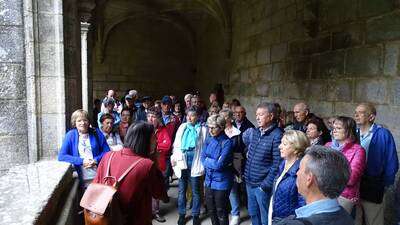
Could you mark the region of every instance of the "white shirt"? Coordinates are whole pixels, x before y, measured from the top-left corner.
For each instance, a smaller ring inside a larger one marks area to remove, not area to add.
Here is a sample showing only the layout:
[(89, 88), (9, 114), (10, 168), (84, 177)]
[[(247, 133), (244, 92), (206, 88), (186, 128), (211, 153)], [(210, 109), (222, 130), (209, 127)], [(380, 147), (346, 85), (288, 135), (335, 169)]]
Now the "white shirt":
[(119, 135), (117, 132), (111, 132), (110, 134), (106, 134), (106, 133), (102, 131), (103, 134), (105, 138), (107, 143), (112, 151), (118, 151), (122, 149), (123, 148), (123, 144)]
[(89, 136), (89, 134), (79, 134), (78, 147), (78, 151), (81, 158), (86, 159), (93, 159), (93, 155), (90, 141)]
[[(79, 134), (78, 144), (78, 148), (79, 156), (85, 160), (93, 159), (93, 154), (91, 145), (89, 137), (89, 134)], [(81, 169), (82, 173), (82, 177), (85, 183), (85, 186), (87, 186), (95, 176), (96, 174), (97, 167), (85, 168), (82, 165)]]
[(240, 135), (241, 131), (237, 128), (233, 126), (230, 128), (225, 128), (225, 134), (230, 138), (234, 137), (235, 136)]
[[(269, 208), (268, 213), (268, 224), (272, 225), (272, 221), (273, 217), (272, 219), (273, 209), (273, 204), (274, 194), (273, 194), (270, 200)], [(285, 169), (278, 178), (276, 182), (274, 188), (273, 186), (273, 190), (276, 190), (279, 184), (282, 180), (286, 173), (287, 173), (288, 169)]]

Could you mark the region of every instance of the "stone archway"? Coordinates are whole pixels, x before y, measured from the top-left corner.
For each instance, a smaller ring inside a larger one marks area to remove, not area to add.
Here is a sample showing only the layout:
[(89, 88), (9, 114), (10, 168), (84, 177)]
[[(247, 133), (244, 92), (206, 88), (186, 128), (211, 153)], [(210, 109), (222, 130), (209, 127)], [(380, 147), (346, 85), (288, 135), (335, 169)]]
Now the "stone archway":
[[(157, 93), (151, 92), (150, 87), (129, 81), (134, 75), (135, 68), (127, 68), (130, 72), (115, 71), (106, 64), (110, 63), (108, 58), (112, 38), (118, 33), (118, 27), (123, 26), (127, 27), (127, 24), (137, 24), (137, 33), (142, 34), (144, 31), (139, 24), (155, 20), (160, 21), (160, 30), (164, 30), (164, 48), (173, 47), (174, 40), (168, 40), (167, 30), (161, 27), (169, 24), (170, 31), (175, 35), (179, 33), (177, 40), (182, 39), (175, 44), (186, 44), (185, 50), (181, 50), (179, 58), (191, 61), (175, 67), (187, 68), (183, 71), (166, 70), (166, 74), (179, 87), (175, 94), (182, 95), (187, 91), (199, 90), (205, 94), (217, 83), (226, 83), (228, 74), (231, 46), (231, 22), (229, 5), (227, 1), (200, 1), (196, 0), (183, 2), (179, 1), (170, 1), (166, 3), (162, 1), (150, 1), (145, 3), (140, 1), (111, 1), (98, 1), (94, 11), (93, 26), (90, 34), (93, 39), (92, 52), (92, 84), (94, 97), (102, 96), (107, 87), (123, 91), (128, 88), (134, 88), (148, 94), (154, 94), (158, 97), (164, 93), (171, 92), (169, 82), (162, 91), (163, 84), (155, 88), (161, 90)], [(160, 80), (162, 71), (139, 73), (142, 78), (149, 76), (155, 81)], [(147, 23), (152, 28), (157, 29), (157, 23)], [(153, 45), (161, 44), (162, 40), (154, 41)], [(106, 82), (115, 79), (111, 84)], [(148, 52), (155, 52), (148, 48)], [(130, 46), (125, 46), (128, 51)], [(158, 64), (156, 59), (154, 65)], [(134, 52), (135, 48), (130, 50)]]

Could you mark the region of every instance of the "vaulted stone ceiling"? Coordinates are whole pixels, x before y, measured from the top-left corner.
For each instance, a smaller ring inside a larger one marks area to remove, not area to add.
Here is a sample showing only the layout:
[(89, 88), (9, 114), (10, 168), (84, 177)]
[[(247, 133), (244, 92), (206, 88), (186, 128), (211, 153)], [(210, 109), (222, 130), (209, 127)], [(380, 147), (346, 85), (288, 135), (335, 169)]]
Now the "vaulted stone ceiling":
[[(97, 55), (96, 57), (99, 62), (104, 61), (104, 50), (107, 45), (108, 38), (112, 30), (120, 24), (128, 20), (146, 18), (150, 17), (165, 22), (171, 23), (184, 33), (188, 39), (192, 44), (193, 51), (195, 51), (196, 41), (196, 36), (201, 33), (201, 24), (207, 16), (216, 20), (220, 27), (221, 32), (225, 37), (227, 41), (226, 54), (229, 59), (231, 48), (231, 10), (232, 0), (167, 0), (101, 0), (96, 0), (95, 7), (92, 13), (92, 22), (95, 26), (95, 46)], [(88, 0), (82, 2), (88, 2)]]

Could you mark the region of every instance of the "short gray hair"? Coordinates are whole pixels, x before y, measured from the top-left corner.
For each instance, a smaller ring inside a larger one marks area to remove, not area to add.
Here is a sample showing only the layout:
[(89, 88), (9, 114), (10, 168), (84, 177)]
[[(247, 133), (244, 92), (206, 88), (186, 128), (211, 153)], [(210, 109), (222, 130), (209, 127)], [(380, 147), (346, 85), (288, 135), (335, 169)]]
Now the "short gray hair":
[(216, 126), (222, 129), (224, 129), (226, 124), (225, 118), (222, 115), (218, 114), (217, 115), (213, 115), (208, 118), (207, 121), (207, 125), (209, 126), (211, 125)]
[(347, 160), (344, 155), (340, 152), (324, 146), (315, 145), (310, 147), (306, 150), (305, 154), (309, 159), (305, 169), (306, 169), (306, 172), (311, 172), (315, 176), (318, 188), (324, 196), (331, 198), (337, 198), (342, 192), (346, 186), (350, 177), (350, 169), (349, 164)]
[(229, 119), (233, 121), (234, 118), (233, 113), (230, 109), (222, 109), (219, 113), (224, 115), (225, 117), (225, 114), (228, 118)]
[(192, 98), (192, 94), (187, 94), (184, 96), (184, 100), (188, 99), (188, 100)]
[(261, 108), (269, 110), (267, 111), (273, 115), (273, 121), (277, 121), (278, 119), (277, 110), (277, 106), (276, 108), (275, 104), (266, 102), (263, 102), (257, 105), (257, 109)]

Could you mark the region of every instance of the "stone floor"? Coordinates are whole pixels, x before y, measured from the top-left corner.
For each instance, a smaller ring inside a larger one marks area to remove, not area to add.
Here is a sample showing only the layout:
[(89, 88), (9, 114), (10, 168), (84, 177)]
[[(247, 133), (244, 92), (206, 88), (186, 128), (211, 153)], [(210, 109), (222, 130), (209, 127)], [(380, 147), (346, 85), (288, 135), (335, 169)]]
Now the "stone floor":
[[(162, 215), (164, 215), (167, 221), (164, 223), (158, 223), (157, 221), (153, 220), (153, 224), (156, 225), (176, 225), (177, 223), (178, 218), (177, 201), (178, 192), (177, 181), (175, 180), (172, 184), (170, 189), (168, 193), (170, 197), (170, 202), (167, 204), (160, 203), (160, 210)], [(251, 223), (250, 219), (245, 208), (242, 208), (241, 213), (241, 225), (250, 225)], [(211, 225), (211, 221), (209, 217), (205, 214), (200, 217), (202, 221), (202, 224), (207, 225)], [(186, 224), (188, 225), (192, 225), (192, 222), (190, 214), (190, 209), (187, 213), (186, 220)]]

